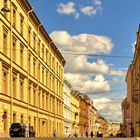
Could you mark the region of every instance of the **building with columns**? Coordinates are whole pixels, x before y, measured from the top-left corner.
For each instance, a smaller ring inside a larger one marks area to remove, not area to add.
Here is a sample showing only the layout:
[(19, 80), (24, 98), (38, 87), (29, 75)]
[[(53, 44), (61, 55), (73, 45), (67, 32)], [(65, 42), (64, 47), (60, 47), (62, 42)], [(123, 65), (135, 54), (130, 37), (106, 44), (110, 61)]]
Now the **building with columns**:
[(0, 40), (0, 72), (1, 76), (0, 81), (0, 114), (1, 118), (0, 125), (0, 135), (8, 135), (9, 128), (12, 122), (30, 123), (31, 126), (33, 126), (37, 136), (42, 137), (48, 136), (52, 136), (54, 128), (60, 136), (64, 135), (62, 131), (64, 127), (64, 117), (63, 113), (64, 99), (63, 89), (64, 83), (64, 70), (65, 60), (45, 30), (32, 8), (27, 0), (2, 0), (0, 3), (0, 9), (6, 5), (11, 11), (7, 13), (0, 11)]

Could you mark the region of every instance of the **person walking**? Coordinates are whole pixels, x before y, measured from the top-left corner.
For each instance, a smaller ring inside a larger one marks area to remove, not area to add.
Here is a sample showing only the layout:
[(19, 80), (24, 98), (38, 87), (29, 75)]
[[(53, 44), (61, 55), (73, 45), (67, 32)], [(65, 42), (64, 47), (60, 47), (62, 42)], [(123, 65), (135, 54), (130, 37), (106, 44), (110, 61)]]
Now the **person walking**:
[(87, 137), (88, 137), (88, 133), (87, 130), (85, 134), (86, 136)]
[(25, 137), (29, 137), (29, 123), (25, 123)]
[(130, 129), (131, 133), (131, 137), (134, 137), (134, 127), (132, 125)]
[(56, 130), (54, 130), (53, 133), (53, 137), (56, 137), (57, 133), (56, 135)]
[(92, 130), (90, 134), (91, 138), (93, 137), (93, 132)]

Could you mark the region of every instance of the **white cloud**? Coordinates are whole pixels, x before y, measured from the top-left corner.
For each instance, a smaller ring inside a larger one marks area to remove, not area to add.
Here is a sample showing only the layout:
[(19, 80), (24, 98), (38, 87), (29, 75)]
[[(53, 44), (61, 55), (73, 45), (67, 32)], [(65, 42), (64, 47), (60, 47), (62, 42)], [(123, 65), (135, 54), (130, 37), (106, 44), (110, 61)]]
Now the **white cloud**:
[(65, 14), (69, 15), (75, 13), (76, 9), (75, 11), (75, 4), (73, 2), (69, 2), (66, 4), (60, 3), (58, 6), (57, 12), (61, 14)]
[(93, 0), (94, 4), (98, 6), (101, 6), (101, 0)]
[(89, 16), (96, 15), (97, 11), (97, 9), (91, 6), (87, 6), (82, 8), (81, 7), (81, 12), (84, 14)]
[(88, 62), (87, 56), (82, 55), (78, 56), (75, 56), (71, 57), (71, 55), (66, 55), (65, 57), (67, 61), (68, 62), (66, 63), (71, 65), (66, 65), (65, 70), (66, 74), (68, 72), (75, 73), (90, 74), (107, 74), (109, 71), (109, 67), (103, 60), (99, 59), (97, 61), (93, 62)]
[(57, 12), (60, 14), (64, 14), (69, 15), (73, 14), (77, 20), (77, 17), (78, 19), (80, 15), (79, 14), (76, 10), (75, 7), (75, 3), (71, 2), (69, 2), (65, 4), (64, 3), (60, 3), (58, 6)]
[(66, 51), (73, 52), (88, 53), (93, 54), (102, 53), (109, 54), (111, 52), (113, 45), (113, 44), (110, 38), (105, 36), (96, 35), (92, 34), (84, 34), (74, 35), (70, 35), (68, 32), (64, 31), (53, 31), (50, 35), (52, 39), (53, 39), (56, 44), (57, 45), (59, 46), (61, 50)]
[(108, 98), (100, 98), (98, 99), (93, 99), (93, 103), (95, 107), (96, 108), (97, 108), (99, 112), (101, 112), (103, 116), (107, 117), (107, 118), (112, 120), (112, 119), (117, 121), (121, 121), (122, 116), (121, 107), (121, 103), (120, 101), (116, 101)]
[(124, 78), (127, 72), (126, 70), (110, 70), (110, 75), (112, 75), (116, 76), (114, 75), (119, 76), (124, 76)]
[[(70, 35), (68, 32), (64, 31), (55, 31), (50, 34), (50, 35), (54, 42), (55, 42), (56, 46), (58, 46), (61, 52), (64, 56), (66, 60), (65, 72), (65, 76), (68, 81), (70, 82), (74, 89), (83, 91), (83, 93), (97, 93), (102, 92), (102, 93), (106, 92), (110, 90), (110, 86), (108, 81), (104, 79), (104, 75), (108, 73), (110, 68), (109, 69), (109, 65), (106, 62), (101, 59), (97, 59), (96, 61), (92, 62), (91, 63), (88, 59), (88, 55), (82, 55), (86, 53), (94, 54), (101, 53), (109, 54), (111, 51), (113, 47), (113, 43), (112, 43), (111, 39), (105, 36), (101, 36), (92, 34), (88, 34)], [(74, 53), (78, 53), (81, 55), (71, 55)], [(70, 54), (66, 54), (64, 53), (69, 53), (70, 51)]]
[(86, 4), (82, 3), (83, 6), (81, 8), (81, 4), (79, 4), (75, 2), (76, 3), (72, 2), (70, 2), (63, 4), (65, 3), (60, 3), (57, 7), (57, 12), (62, 15), (62, 14), (69, 15), (74, 15), (77, 20), (79, 18), (81, 13), (83, 13), (85, 15), (90, 16), (94, 16), (103, 9), (101, 5), (101, 1), (99, 0), (94, 0), (90, 2), (90, 5), (84, 5)]
[(106, 81), (102, 75), (96, 75), (94, 79), (91, 79), (90, 75), (77, 74), (67, 73), (66, 72), (65, 77), (71, 84), (75, 90), (79, 90), (80, 92), (87, 93), (95, 93), (106, 92), (110, 90), (110, 86), (108, 82), (109, 81)]

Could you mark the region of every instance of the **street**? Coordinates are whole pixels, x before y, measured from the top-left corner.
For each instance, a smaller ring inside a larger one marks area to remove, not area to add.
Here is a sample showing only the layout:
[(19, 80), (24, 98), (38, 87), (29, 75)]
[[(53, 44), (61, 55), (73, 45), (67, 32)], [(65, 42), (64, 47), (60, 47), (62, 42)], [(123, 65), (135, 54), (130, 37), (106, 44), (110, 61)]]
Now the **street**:
[(139, 140), (136, 138), (48, 138), (44, 137), (46, 138), (0, 138), (0, 140), (10, 140), (8, 139), (17, 140), (24, 140), (22, 139), (27, 140), (68, 140), (66, 139), (73, 140), (88, 140), (86, 139), (91, 140), (101, 140), (99, 139), (106, 140)]

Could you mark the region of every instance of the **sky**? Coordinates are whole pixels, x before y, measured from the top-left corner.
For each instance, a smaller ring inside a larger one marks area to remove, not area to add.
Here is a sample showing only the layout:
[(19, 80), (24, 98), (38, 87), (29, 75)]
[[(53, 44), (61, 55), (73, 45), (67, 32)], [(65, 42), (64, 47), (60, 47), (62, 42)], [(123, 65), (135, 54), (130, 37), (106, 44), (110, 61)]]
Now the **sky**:
[(71, 0), (28, 0), (42, 24), (64, 57), (66, 61), (65, 70), (65, 77), (70, 83), (74, 89), (88, 95), (93, 101), (94, 106), (96, 107), (100, 114), (104, 116), (108, 120), (121, 122), (122, 118), (121, 108), (121, 104), (122, 100), (126, 97), (127, 91), (126, 92), (127, 86), (125, 80), (127, 70), (132, 61), (134, 53), (134, 46), (136, 39), (136, 32), (138, 31), (140, 15), (140, 7), (139, 9), (140, 1), (138, 0)]

